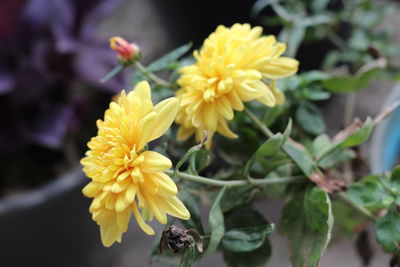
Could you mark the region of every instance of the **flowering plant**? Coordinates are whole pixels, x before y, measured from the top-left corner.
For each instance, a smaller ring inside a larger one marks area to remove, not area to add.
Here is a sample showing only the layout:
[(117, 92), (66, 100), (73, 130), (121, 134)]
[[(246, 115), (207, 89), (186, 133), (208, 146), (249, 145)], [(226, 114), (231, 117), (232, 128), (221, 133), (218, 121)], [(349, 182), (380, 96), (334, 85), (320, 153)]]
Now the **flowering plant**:
[[(272, 246), (268, 238), (278, 224), (281, 233), (289, 239), (290, 256), (293, 266), (317, 266), (331, 238), (334, 224), (340, 226), (342, 220), (350, 221), (350, 232), (363, 233), (368, 221), (375, 225), (377, 241), (385, 251), (394, 255), (392, 261), (398, 261), (400, 236), (398, 205), (400, 168), (396, 167), (390, 172), (354, 178), (351, 162), (357, 155), (357, 147), (367, 141), (374, 127), (400, 105), (398, 101), (375, 116), (364, 121), (356, 119), (332, 137), (324, 134), (325, 125), (314, 101), (329, 98), (333, 88), (339, 89), (340, 82), (317, 71), (298, 74), (299, 61), (292, 56), (284, 56), (286, 45), (271, 35), (263, 36), (261, 27), (252, 27), (248, 24), (235, 24), (231, 27), (219, 26), (190, 57), (182, 57), (190, 50), (190, 44), (180, 47), (145, 67), (140, 62), (139, 48), (120, 37), (110, 39), (111, 48), (117, 53), (120, 64), (102, 80), (107, 83), (122, 68), (136, 67), (133, 79), (134, 89), (128, 92), (122, 91), (111, 103), (102, 120), (97, 120), (98, 134), (88, 144), (89, 149), (81, 162), (84, 172), (92, 180), (83, 190), (83, 194), (93, 199), (90, 209), (94, 221), (100, 225), (101, 238), (105, 247), (122, 241), (122, 234), (128, 230), (128, 223), (132, 213), (142, 231), (152, 236), (155, 232), (148, 223), (155, 217), (160, 223), (168, 225), (157, 239), (151, 254), (153, 260), (170, 265), (190, 266), (196, 261), (220, 250), (228, 266), (261, 266), (269, 259)], [(282, 199), (285, 204), (279, 221), (270, 222), (262, 210), (255, 208), (254, 200), (265, 197)], [(207, 229), (197, 204), (209, 206)], [(164, 79), (155, 74), (163, 69), (169, 71), (169, 79)], [(153, 107), (152, 95), (156, 101), (163, 100)]]

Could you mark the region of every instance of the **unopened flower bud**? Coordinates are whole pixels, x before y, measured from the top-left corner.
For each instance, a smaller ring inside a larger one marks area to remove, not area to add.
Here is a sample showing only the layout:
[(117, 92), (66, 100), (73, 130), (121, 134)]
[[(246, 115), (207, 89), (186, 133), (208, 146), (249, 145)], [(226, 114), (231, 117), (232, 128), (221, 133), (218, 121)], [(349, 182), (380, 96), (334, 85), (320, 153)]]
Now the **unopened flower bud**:
[(126, 40), (121, 37), (116, 36), (118, 37), (114, 37), (110, 38), (110, 45), (111, 49), (118, 53), (118, 59), (124, 64), (129, 63), (133, 61), (138, 59), (140, 55), (140, 50), (138, 46), (132, 43), (127, 42)]

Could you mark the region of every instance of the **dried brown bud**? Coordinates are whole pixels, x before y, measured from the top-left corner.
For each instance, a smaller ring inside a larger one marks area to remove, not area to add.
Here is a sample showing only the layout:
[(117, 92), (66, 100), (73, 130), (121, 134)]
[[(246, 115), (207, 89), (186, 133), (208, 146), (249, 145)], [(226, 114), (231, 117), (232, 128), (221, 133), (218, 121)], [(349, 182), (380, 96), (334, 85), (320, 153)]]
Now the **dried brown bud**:
[(199, 252), (202, 252), (202, 241), (200, 235), (194, 229), (184, 230), (179, 227), (180, 226), (172, 225), (167, 228), (167, 229), (163, 231), (159, 246), (160, 253), (161, 255), (163, 246), (167, 247), (175, 253), (177, 253), (186, 247), (192, 247), (195, 243), (197, 248)]

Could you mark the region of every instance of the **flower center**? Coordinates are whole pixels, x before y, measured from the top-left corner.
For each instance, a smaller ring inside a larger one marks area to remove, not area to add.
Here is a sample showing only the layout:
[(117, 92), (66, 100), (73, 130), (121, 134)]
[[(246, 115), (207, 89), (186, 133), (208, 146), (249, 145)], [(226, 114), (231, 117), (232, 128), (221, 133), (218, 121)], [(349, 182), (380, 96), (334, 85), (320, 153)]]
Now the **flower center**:
[(203, 97), (204, 101), (208, 103), (213, 101), (221, 95), (227, 93), (232, 90), (233, 86), (233, 82), (232, 78), (228, 77), (229, 78), (222, 79), (214, 77), (207, 80), (207, 87), (205, 91), (203, 93)]

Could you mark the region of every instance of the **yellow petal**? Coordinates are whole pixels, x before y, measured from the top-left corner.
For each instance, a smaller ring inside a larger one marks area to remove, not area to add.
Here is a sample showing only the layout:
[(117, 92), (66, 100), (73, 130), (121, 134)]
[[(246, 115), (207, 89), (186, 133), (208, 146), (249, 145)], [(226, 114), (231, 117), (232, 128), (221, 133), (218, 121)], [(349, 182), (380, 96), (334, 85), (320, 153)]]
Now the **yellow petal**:
[(125, 199), (129, 204), (131, 203), (135, 200), (136, 192), (137, 189), (135, 185), (130, 185), (132, 186), (129, 186), (125, 193)]
[(119, 193), (123, 191), (128, 188), (128, 186), (132, 183), (128, 180), (130, 179), (127, 179), (120, 182), (116, 181), (115, 181), (111, 187), (111, 192), (115, 193)]
[(269, 62), (269, 63), (263, 66), (262, 71), (265, 77), (270, 79), (274, 79), (286, 77), (291, 75), (297, 72), (299, 63), (297, 60), (291, 58), (283, 57), (278, 57), (280, 58), (272, 59)]
[(145, 157), (144, 161), (140, 166), (141, 171), (146, 172), (157, 172), (166, 170), (170, 168), (171, 168), (172, 164), (170, 160), (166, 157), (156, 152), (152, 151), (146, 151), (141, 154)]
[(159, 202), (163, 203), (163, 206), (166, 212), (175, 217), (186, 220), (190, 219), (190, 214), (186, 207), (183, 204), (177, 197), (172, 197), (170, 198), (165, 198), (164, 197), (162, 201)]
[(203, 120), (205, 124), (208, 131), (216, 131), (218, 120), (218, 114), (216, 109), (216, 105), (213, 103), (208, 103), (203, 109)]
[(269, 86), (272, 92), (275, 97), (277, 104), (282, 105), (280, 104), (284, 104), (285, 100), (285, 96), (284, 93), (277, 88), (275, 87), (274, 83), (270, 86)]
[(116, 209), (115, 208), (115, 203), (117, 199), (117, 195), (115, 194), (109, 194), (106, 200), (106, 208), (112, 210)]
[(274, 95), (270, 89), (263, 83), (261, 81), (257, 81), (259, 82), (255, 83), (257, 88), (264, 94), (256, 99), (265, 105), (271, 107), (276, 105), (276, 100)]
[(179, 102), (177, 98), (169, 98), (164, 100), (154, 107), (154, 110), (158, 115), (157, 121), (155, 122), (155, 126), (151, 135), (148, 141), (154, 140), (162, 135), (168, 130), (175, 119), (178, 111), (179, 109)]
[(136, 205), (136, 203), (133, 203), (131, 206), (134, 214), (138, 223), (138, 224), (146, 234), (150, 235), (154, 235), (155, 233), (151, 226), (150, 226), (147, 224), (146, 224), (141, 215)]
[(218, 104), (218, 110), (220, 114), (221, 115), (225, 118), (229, 120), (232, 120), (234, 116), (234, 114), (231, 106), (228, 99), (223, 96), (222, 95), (219, 99)]
[(132, 92), (133, 96), (136, 96), (140, 98), (142, 102), (146, 100), (151, 100), (151, 90), (149, 85), (147, 81), (142, 81), (137, 84)]
[(153, 180), (158, 186), (158, 192), (159, 194), (175, 196), (178, 192), (177, 186), (176, 185), (172, 179), (167, 175), (165, 173), (159, 172), (157, 172), (150, 175)]
[(141, 170), (137, 167), (133, 169), (131, 173), (132, 180), (134, 183), (143, 182), (143, 175), (141, 171)]
[(195, 133), (195, 128), (186, 128), (182, 126), (178, 128), (177, 139), (179, 141), (184, 141), (186, 140)]
[(228, 98), (233, 109), (238, 111), (242, 111), (244, 108), (244, 106), (241, 100), (238, 95), (235, 91), (232, 91), (229, 95), (228, 93)]
[(138, 145), (139, 150), (143, 148), (147, 142), (151, 141), (152, 139), (151, 138), (154, 133), (154, 131), (157, 126), (158, 120), (158, 116), (157, 112), (149, 112), (144, 118), (140, 120), (139, 125), (139, 129), (138, 133), (140, 136), (139, 138), (140, 142)]
[(144, 195), (147, 205), (150, 209), (154, 215), (155, 217), (160, 223), (165, 224), (167, 223), (167, 219), (166, 214), (162, 207), (162, 204), (158, 202), (157, 196), (151, 194), (146, 191), (145, 190)]
[(116, 241), (120, 240), (121, 238), (122, 232), (118, 226), (117, 222), (116, 221), (115, 215), (110, 217), (112, 219), (109, 223), (100, 225), (100, 229), (102, 242), (105, 247), (109, 247)]
[(125, 210), (130, 204), (126, 199), (124, 195), (123, 194), (119, 194), (115, 203), (115, 211), (117, 212), (121, 212)]
[(219, 121), (218, 127), (217, 131), (221, 134), (229, 138), (236, 139), (234, 138), (238, 138), (238, 136), (233, 132), (229, 129), (227, 121), (222, 119), (222, 120)]
[(83, 194), (87, 197), (94, 197), (103, 191), (102, 190), (103, 185), (101, 183), (91, 182), (85, 186), (82, 191)]
[(129, 171), (126, 171), (122, 172), (122, 173), (118, 175), (117, 180), (119, 182), (121, 182), (127, 178), (130, 174), (130, 173)]
[(127, 231), (130, 218), (131, 214), (131, 210), (129, 209), (125, 209), (124, 211), (116, 213), (117, 217), (117, 222), (119, 227), (122, 232), (126, 232)]
[(261, 96), (263, 93), (257, 88), (255, 83), (253, 82), (242, 82), (238, 87), (237, 91), (239, 98), (243, 101), (249, 101)]

